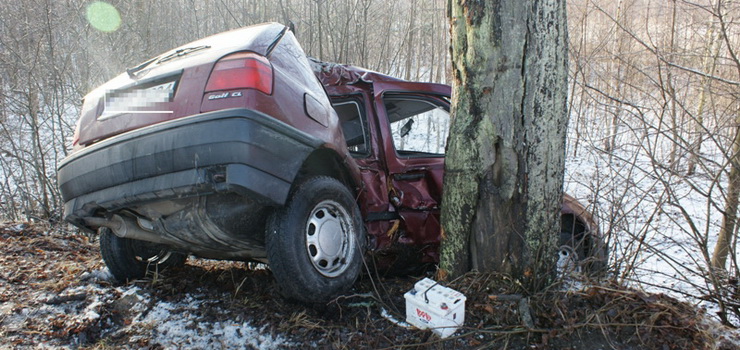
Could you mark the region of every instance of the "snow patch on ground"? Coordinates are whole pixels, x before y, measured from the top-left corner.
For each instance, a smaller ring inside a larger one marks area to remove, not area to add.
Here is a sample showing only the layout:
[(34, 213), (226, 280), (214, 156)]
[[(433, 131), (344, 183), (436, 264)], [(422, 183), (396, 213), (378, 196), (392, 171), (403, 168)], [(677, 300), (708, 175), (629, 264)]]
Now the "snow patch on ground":
[(413, 326), (405, 321), (402, 321), (393, 316), (393, 315), (384, 308), (380, 307), (381, 312), (381, 316), (397, 326), (408, 329), (412, 329), (414, 327)]
[(199, 310), (204, 307), (210, 308), (209, 312), (224, 313), (226, 312), (193, 295), (189, 295), (184, 300), (176, 302), (158, 302), (146, 313), (134, 319), (130, 328), (135, 329), (150, 329), (149, 333), (141, 336), (148, 337), (150, 344), (158, 344), (167, 349), (185, 348), (196, 349), (225, 348), (242, 348), (246, 345), (256, 349), (271, 349), (289, 345), (282, 336), (274, 337), (266, 332), (266, 327), (256, 327), (245, 321), (230, 320), (213, 322), (201, 320)]
[[(282, 336), (272, 336), (267, 325), (258, 326), (234, 316), (217, 305), (219, 301), (205, 294), (189, 293), (185, 299), (174, 302), (160, 301), (151, 292), (134, 285), (114, 287), (107, 283), (97, 284), (93, 280), (104, 281), (108, 278), (90, 278), (89, 275), (107, 277), (107, 269), (102, 269), (82, 276), (83, 284), (67, 288), (53, 294), (40, 291), (29, 295), (31, 303), (23, 304), (5, 302), (0, 304), (0, 335), (6, 332), (23, 333), (28, 326), (35, 323), (49, 325), (59, 334), (51, 341), (41, 338), (35, 342), (33, 348), (43, 349), (73, 348), (90, 343), (86, 331), (78, 332), (77, 329), (99, 329), (101, 338), (126, 336), (133, 341), (140, 341), (148, 347), (170, 349), (225, 349), (240, 349), (244, 348), (267, 349), (286, 347), (292, 345)], [(1, 344), (9, 344), (14, 339), (5, 339)]]
[(101, 282), (114, 282), (114, 278), (108, 268), (103, 268), (101, 269), (95, 270), (91, 272), (86, 272), (81, 275), (80, 280), (83, 281), (87, 281), (89, 280)]

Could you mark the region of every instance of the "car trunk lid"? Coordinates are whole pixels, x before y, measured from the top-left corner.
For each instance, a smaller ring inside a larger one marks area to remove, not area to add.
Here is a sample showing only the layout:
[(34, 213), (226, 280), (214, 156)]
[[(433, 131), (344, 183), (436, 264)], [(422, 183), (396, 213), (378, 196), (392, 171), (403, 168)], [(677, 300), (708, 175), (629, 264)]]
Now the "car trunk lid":
[(125, 72), (97, 88), (85, 97), (81, 115), (75, 135), (74, 146), (79, 148), (121, 133), (150, 125), (199, 113), (205, 86), (214, 64), (219, 58), (234, 52), (248, 51), (263, 55), (269, 52), (272, 45), (279, 37), (285, 27), (276, 23), (268, 23), (234, 30), (198, 40), (166, 52), (129, 69)]

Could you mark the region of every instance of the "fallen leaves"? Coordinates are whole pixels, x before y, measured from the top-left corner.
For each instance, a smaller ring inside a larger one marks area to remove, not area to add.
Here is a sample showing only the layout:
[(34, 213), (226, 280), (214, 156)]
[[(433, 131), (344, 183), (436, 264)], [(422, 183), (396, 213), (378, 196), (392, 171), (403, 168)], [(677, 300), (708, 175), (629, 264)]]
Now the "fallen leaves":
[[(345, 348), (417, 346), (424, 343), (441, 348), (578, 348), (583, 349), (622, 346), (626, 348), (699, 348), (712, 343), (702, 326), (701, 316), (693, 307), (662, 295), (649, 294), (616, 286), (595, 286), (579, 292), (528, 295), (516, 281), (494, 274), (469, 274), (450, 283), (450, 287), (462, 291), (468, 298), (466, 325), (461, 335), (442, 341), (432, 337), (431, 332), (411, 331), (392, 324), (380, 316), (375, 305), (381, 305), (397, 314), (403, 314), (403, 295), (417, 279), (365, 277), (355, 285), (354, 295), (370, 295), (375, 303), (353, 308), (357, 301), (341, 299), (332, 304), (314, 308), (287, 303), (277, 296), (268, 269), (236, 262), (191, 260), (185, 268), (156, 280), (145, 280), (121, 289), (111, 287), (105, 278), (99, 277), (103, 265), (96, 245), (85, 236), (51, 230), (42, 226), (12, 224), (0, 227), (0, 336), (0, 347), (31, 347), (40, 342), (56, 347), (103, 342), (116, 346), (156, 347), (161, 345), (150, 337), (157, 322), (148, 325), (137, 320), (162, 311), (162, 303), (175, 305), (187, 298), (197, 300), (197, 306), (186, 310), (166, 309), (175, 318), (189, 319), (188, 327), (197, 327), (201, 322), (230, 326), (251, 322), (265, 326), (265, 332), (283, 332), (300, 341), (320, 347), (334, 345)], [(531, 324), (523, 321), (522, 304), (531, 311)]]
[[(86, 296), (86, 292), (81, 292), (63, 295), (59, 293), (69, 287), (77, 284), (79, 274), (85, 271), (99, 268), (102, 264), (96, 247), (87, 240), (70, 233), (58, 231), (51, 232), (48, 226), (33, 223), (5, 224), (0, 227), (0, 243), (2, 250), (0, 257), (0, 301), (12, 304), (14, 308), (5, 308), (0, 323), (5, 331), (4, 337), (16, 336), (32, 339), (37, 336), (46, 336), (54, 338), (65, 338), (85, 331), (96, 320), (71, 317), (63, 312), (47, 309), (43, 305), (51, 306), (83, 301)], [(11, 344), (18, 345), (29, 344), (26, 341), (13, 338)]]

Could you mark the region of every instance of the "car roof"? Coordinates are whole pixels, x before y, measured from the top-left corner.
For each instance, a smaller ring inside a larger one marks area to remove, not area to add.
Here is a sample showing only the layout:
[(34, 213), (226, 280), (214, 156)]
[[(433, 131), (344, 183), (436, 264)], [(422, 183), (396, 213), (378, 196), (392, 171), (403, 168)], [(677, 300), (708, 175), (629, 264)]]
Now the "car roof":
[(308, 58), (311, 62), (314, 72), (324, 86), (335, 86), (355, 84), (359, 82), (403, 82), (404, 80), (364, 68), (354, 66), (322, 61), (312, 58)]

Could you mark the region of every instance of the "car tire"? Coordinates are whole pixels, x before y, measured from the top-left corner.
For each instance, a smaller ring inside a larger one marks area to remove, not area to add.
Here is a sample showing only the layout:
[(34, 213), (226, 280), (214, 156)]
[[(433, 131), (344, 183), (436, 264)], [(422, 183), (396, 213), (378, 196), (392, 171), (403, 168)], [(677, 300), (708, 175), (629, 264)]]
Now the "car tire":
[(185, 262), (187, 258), (187, 254), (175, 252), (162, 245), (143, 241), (119, 237), (114, 234), (109, 228), (101, 228), (100, 237), (100, 248), (103, 259), (114, 278), (121, 283), (145, 277), (148, 272), (159, 272), (169, 267), (182, 266)]
[(321, 303), (346, 290), (352, 286), (360, 273), (363, 256), (365, 237), (360, 211), (349, 189), (336, 179), (328, 177), (312, 177), (298, 185), (292, 192), (287, 205), (276, 210), (269, 218), (266, 231), (266, 244), (269, 266), (283, 296), (292, 300), (309, 303)]
[(607, 248), (599, 239), (589, 234), (583, 234), (575, 235), (571, 232), (560, 232), (558, 254), (559, 259), (569, 254), (573, 262), (579, 266), (582, 274), (593, 277), (599, 277), (604, 275), (606, 271)]

